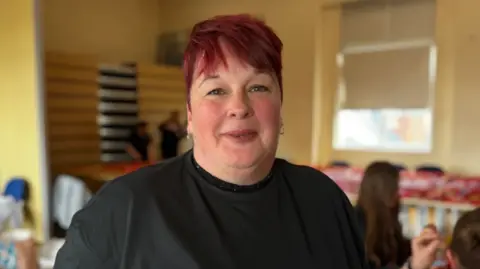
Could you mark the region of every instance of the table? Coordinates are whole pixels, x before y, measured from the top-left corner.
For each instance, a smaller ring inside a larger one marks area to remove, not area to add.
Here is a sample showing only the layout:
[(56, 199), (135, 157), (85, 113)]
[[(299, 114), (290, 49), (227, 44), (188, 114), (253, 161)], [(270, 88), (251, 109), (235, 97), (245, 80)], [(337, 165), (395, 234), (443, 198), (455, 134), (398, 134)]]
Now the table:
[(105, 183), (123, 175), (127, 173), (135, 170), (141, 167), (148, 165), (148, 163), (116, 163), (114, 164), (95, 164), (69, 168), (64, 170), (63, 173), (77, 177), (84, 181), (89, 189), (93, 193), (97, 192)]

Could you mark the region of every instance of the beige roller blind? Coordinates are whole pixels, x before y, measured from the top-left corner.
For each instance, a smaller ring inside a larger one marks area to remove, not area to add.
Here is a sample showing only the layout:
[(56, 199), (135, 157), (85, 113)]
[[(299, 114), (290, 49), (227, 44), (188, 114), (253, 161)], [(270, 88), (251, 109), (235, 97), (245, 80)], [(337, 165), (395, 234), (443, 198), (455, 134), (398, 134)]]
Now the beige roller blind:
[(344, 55), (343, 74), (343, 79), (345, 84), (346, 96), (342, 107), (349, 109), (370, 109), (393, 108), (424, 108), (428, 106), (430, 93), (430, 78), (429, 65), (430, 47), (421, 47), (419, 48), (397, 49), (393, 50), (348, 54)]
[(433, 39), (435, 35), (436, 2), (433, 0), (408, 0), (388, 1), (365, 1), (352, 4), (344, 5), (342, 9), (342, 32), (341, 37), (342, 43), (342, 47), (354, 46), (362, 44), (381, 43), (395, 41), (402, 41), (416, 39)]

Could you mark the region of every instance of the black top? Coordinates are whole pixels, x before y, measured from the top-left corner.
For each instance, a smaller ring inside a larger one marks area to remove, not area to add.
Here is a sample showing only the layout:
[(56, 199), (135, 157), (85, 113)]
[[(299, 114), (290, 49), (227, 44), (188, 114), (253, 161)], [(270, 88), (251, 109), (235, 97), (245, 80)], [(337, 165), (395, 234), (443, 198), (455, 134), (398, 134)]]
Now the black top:
[(239, 185), (227, 182), (220, 179), (212, 175), (202, 168), (196, 161), (193, 157), (193, 154), (191, 154), (191, 160), (195, 168), (203, 179), (213, 185), (222, 190), (234, 192), (252, 192), (260, 189), (266, 187), (273, 177), (273, 173), (271, 171), (266, 178), (255, 184), (249, 185)]
[(219, 188), (218, 184), (205, 177), (206, 172), (199, 169), (192, 160), (192, 151), (165, 162), (144, 168), (116, 179), (102, 188), (86, 207), (76, 214), (68, 231), (66, 241), (56, 258), (55, 269), (230, 269), (359, 269), (367, 268), (362, 241), (351, 204), (342, 191), (325, 175), (309, 167), (294, 165), (280, 159), (276, 159), (272, 172), (257, 188)]
[(149, 156), (148, 155), (148, 147), (150, 143), (151, 140), (149, 135), (147, 134), (140, 136), (136, 131), (132, 131), (132, 132), (128, 140), (128, 144), (129, 142), (140, 155), (141, 155), (142, 161), (148, 161)]
[(175, 157), (178, 155), (178, 146), (180, 141), (180, 137), (177, 132), (172, 131), (167, 128), (166, 129), (166, 124), (162, 124), (161, 126), (160, 124), (159, 130), (161, 134), (161, 149), (162, 157), (165, 159)]

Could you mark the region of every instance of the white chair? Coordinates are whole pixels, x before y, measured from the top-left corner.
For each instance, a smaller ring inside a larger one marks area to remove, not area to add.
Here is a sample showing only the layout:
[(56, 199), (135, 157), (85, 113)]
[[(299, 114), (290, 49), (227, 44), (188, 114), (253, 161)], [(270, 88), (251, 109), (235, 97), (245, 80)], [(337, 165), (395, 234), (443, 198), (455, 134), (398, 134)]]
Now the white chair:
[(0, 232), (1, 232), (5, 229), (8, 224), (13, 213), (14, 207), (15, 202), (13, 198), (9, 196), (6, 196), (0, 195)]
[(75, 213), (82, 209), (84, 205), (88, 202), (92, 195), (88, 190), (84, 182), (78, 178), (68, 175), (59, 175), (56, 179), (54, 187), (53, 212), (53, 217), (62, 229), (68, 229)]

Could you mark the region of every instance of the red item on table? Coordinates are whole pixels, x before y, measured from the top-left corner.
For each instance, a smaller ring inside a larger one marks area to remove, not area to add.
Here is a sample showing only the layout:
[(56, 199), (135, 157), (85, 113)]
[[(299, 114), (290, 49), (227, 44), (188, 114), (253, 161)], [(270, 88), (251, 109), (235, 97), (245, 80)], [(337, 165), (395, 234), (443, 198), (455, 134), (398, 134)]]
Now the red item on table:
[(434, 182), (431, 178), (419, 177), (415, 174), (408, 175), (403, 175), (400, 184), (400, 196), (403, 198), (422, 198), (426, 196), (429, 190), (431, 190), (434, 184)]
[(445, 194), (445, 199), (449, 199), (447, 201), (463, 202), (470, 203), (476, 205), (480, 205), (480, 178), (475, 177), (473, 178), (467, 178), (455, 179), (449, 184), (447, 184), (447, 188)]
[(110, 164), (103, 166), (103, 170), (110, 172), (121, 173), (129, 173), (147, 165), (149, 164), (145, 162), (130, 162), (128, 163), (118, 163)]
[(133, 172), (143, 167), (148, 165), (148, 163), (144, 162), (141, 162), (137, 163), (131, 163), (123, 167), (124, 172), (127, 173)]
[[(475, 205), (480, 205), (480, 177), (458, 177), (451, 175), (441, 176), (435, 173), (429, 172), (416, 172), (407, 170), (401, 172), (400, 189), (399, 191), (402, 198), (414, 198), (438, 201), (461, 203), (467, 203)], [(320, 170), (328, 176), (345, 192), (351, 194), (358, 194), (359, 189), (364, 172), (362, 169), (345, 167), (329, 167)]]
[(475, 205), (480, 205), (480, 178), (476, 177), (474, 178), (469, 178), (470, 182), (468, 192), (466, 195), (466, 200), (471, 203)]

